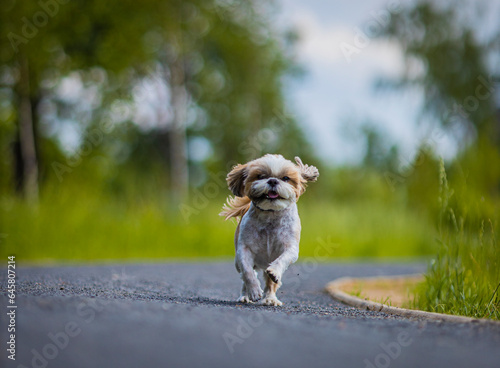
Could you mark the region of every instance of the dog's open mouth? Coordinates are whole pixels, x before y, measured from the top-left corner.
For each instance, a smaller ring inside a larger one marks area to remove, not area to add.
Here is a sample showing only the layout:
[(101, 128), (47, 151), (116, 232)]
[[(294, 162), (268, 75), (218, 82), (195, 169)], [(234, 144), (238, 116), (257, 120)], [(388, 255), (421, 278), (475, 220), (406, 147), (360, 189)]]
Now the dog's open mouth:
[(266, 197), (267, 199), (271, 199), (271, 200), (280, 198), (279, 194), (275, 191), (271, 190), (267, 193)]

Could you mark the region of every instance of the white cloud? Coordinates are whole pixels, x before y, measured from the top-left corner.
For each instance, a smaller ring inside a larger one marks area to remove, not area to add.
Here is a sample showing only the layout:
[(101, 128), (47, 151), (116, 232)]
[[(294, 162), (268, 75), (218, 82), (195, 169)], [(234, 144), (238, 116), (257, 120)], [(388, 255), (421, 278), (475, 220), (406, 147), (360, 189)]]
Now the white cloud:
[(344, 57), (338, 45), (351, 37), (352, 31), (347, 28), (340, 26), (327, 26), (320, 24), (313, 14), (309, 11), (304, 10), (296, 15), (294, 21), (300, 36), (300, 41), (297, 50), (299, 57), (302, 62), (318, 64), (330, 64), (342, 61)]
[[(308, 136), (319, 155), (329, 162), (336, 163), (355, 162), (361, 158), (364, 151), (363, 146), (347, 140), (341, 133), (347, 121), (364, 121), (369, 120), (380, 125), (383, 131), (387, 131), (389, 138), (401, 145), (407, 158), (419, 143), (418, 128), (415, 122), (418, 115), (421, 99), (420, 93), (392, 93), (382, 94), (374, 92), (374, 81), (380, 77), (397, 78), (403, 71), (405, 66), (403, 55), (397, 43), (379, 38), (364, 35), (364, 42), (359, 42), (360, 32), (366, 31), (366, 25), (373, 17), (374, 4), (364, 4), (364, 11), (360, 10), (356, 4), (342, 3), (340, 12), (331, 12), (329, 17), (325, 14), (324, 3), (308, 3), (290, 0), (283, 0), (287, 5), (287, 19), (292, 22), (299, 32), (300, 37), (297, 49), (299, 60), (308, 72), (306, 78), (295, 83), (289, 92)], [(357, 47), (357, 52), (351, 55), (351, 63), (347, 60), (341, 48), (342, 43)], [(379, 4), (380, 10), (385, 5)]]
[[(393, 74), (400, 73), (404, 65), (401, 51), (397, 43), (372, 37), (365, 33), (362, 27), (348, 26), (343, 23), (337, 24), (333, 23), (329, 24), (321, 23), (317, 16), (309, 10), (301, 9), (292, 15), (292, 21), (299, 33), (300, 39), (297, 49), (298, 57), (301, 62), (319, 67), (347, 67), (353, 63), (362, 66), (362, 70), (372, 70), (376, 69)], [(352, 54), (342, 48), (344, 46), (350, 47)], [(361, 37), (363, 42), (358, 42)]]

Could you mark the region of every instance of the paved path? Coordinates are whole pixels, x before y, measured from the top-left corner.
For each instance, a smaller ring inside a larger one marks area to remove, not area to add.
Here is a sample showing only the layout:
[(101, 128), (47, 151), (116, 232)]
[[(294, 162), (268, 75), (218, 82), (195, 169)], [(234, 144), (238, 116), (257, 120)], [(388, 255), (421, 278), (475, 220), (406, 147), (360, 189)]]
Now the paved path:
[[(360, 311), (337, 303), (321, 290), (327, 282), (342, 276), (391, 275), (423, 271), (423, 266), (418, 264), (396, 265), (370, 264), (322, 264), (312, 261), (292, 266), (286, 273), (279, 297), (286, 304), (282, 307), (247, 306), (235, 302), (241, 284), (232, 263), (191, 263), (30, 268), (18, 267), (17, 327), (16, 336), (17, 360), (13, 362), (7, 359), (6, 313), (2, 312), (0, 366), (9, 367), (113, 368), (120, 367), (413, 367), (500, 367), (500, 327), (491, 325), (459, 324), (414, 321), (373, 312)], [(0, 298), (2, 309), (8, 304), (5, 289), (5, 269), (1, 269), (2, 294)]]

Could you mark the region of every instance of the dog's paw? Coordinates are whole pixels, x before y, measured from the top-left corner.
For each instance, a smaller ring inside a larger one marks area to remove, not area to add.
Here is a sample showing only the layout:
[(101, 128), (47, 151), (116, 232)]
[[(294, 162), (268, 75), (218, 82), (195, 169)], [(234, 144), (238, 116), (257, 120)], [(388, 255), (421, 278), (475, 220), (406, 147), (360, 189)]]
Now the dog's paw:
[(249, 298), (248, 296), (244, 295), (242, 296), (240, 296), (238, 300), (237, 301), (237, 302), (242, 303), (249, 303), (247, 304), (253, 303)]
[(247, 289), (248, 298), (253, 302), (257, 301), (261, 299), (263, 295), (263, 290), (258, 286), (256, 287)]
[(277, 273), (272, 269), (267, 267), (266, 272), (269, 277), (274, 283), (279, 284), (280, 280), (280, 278)]
[(283, 304), (281, 301), (276, 298), (276, 296), (269, 296), (262, 299), (260, 303), (263, 305), (270, 306), (282, 306)]

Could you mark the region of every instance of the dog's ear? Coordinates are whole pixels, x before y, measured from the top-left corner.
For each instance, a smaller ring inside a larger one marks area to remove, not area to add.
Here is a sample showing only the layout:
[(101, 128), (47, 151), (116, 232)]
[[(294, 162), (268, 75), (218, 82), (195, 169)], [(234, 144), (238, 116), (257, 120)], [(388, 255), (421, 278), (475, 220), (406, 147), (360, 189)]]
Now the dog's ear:
[(299, 157), (295, 156), (295, 160), (299, 168), (301, 175), (304, 181), (308, 182), (312, 182), (316, 181), (319, 175), (319, 173), (318, 169), (314, 166), (304, 165)]
[(228, 173), (226, 180), (229, 188), (234, 195), (240, 197), (244, 197), (244, 182), (247, 177), (248, 173), (247, 168), (247, 164), (239, 164), (234, 166), (232, 170)]

